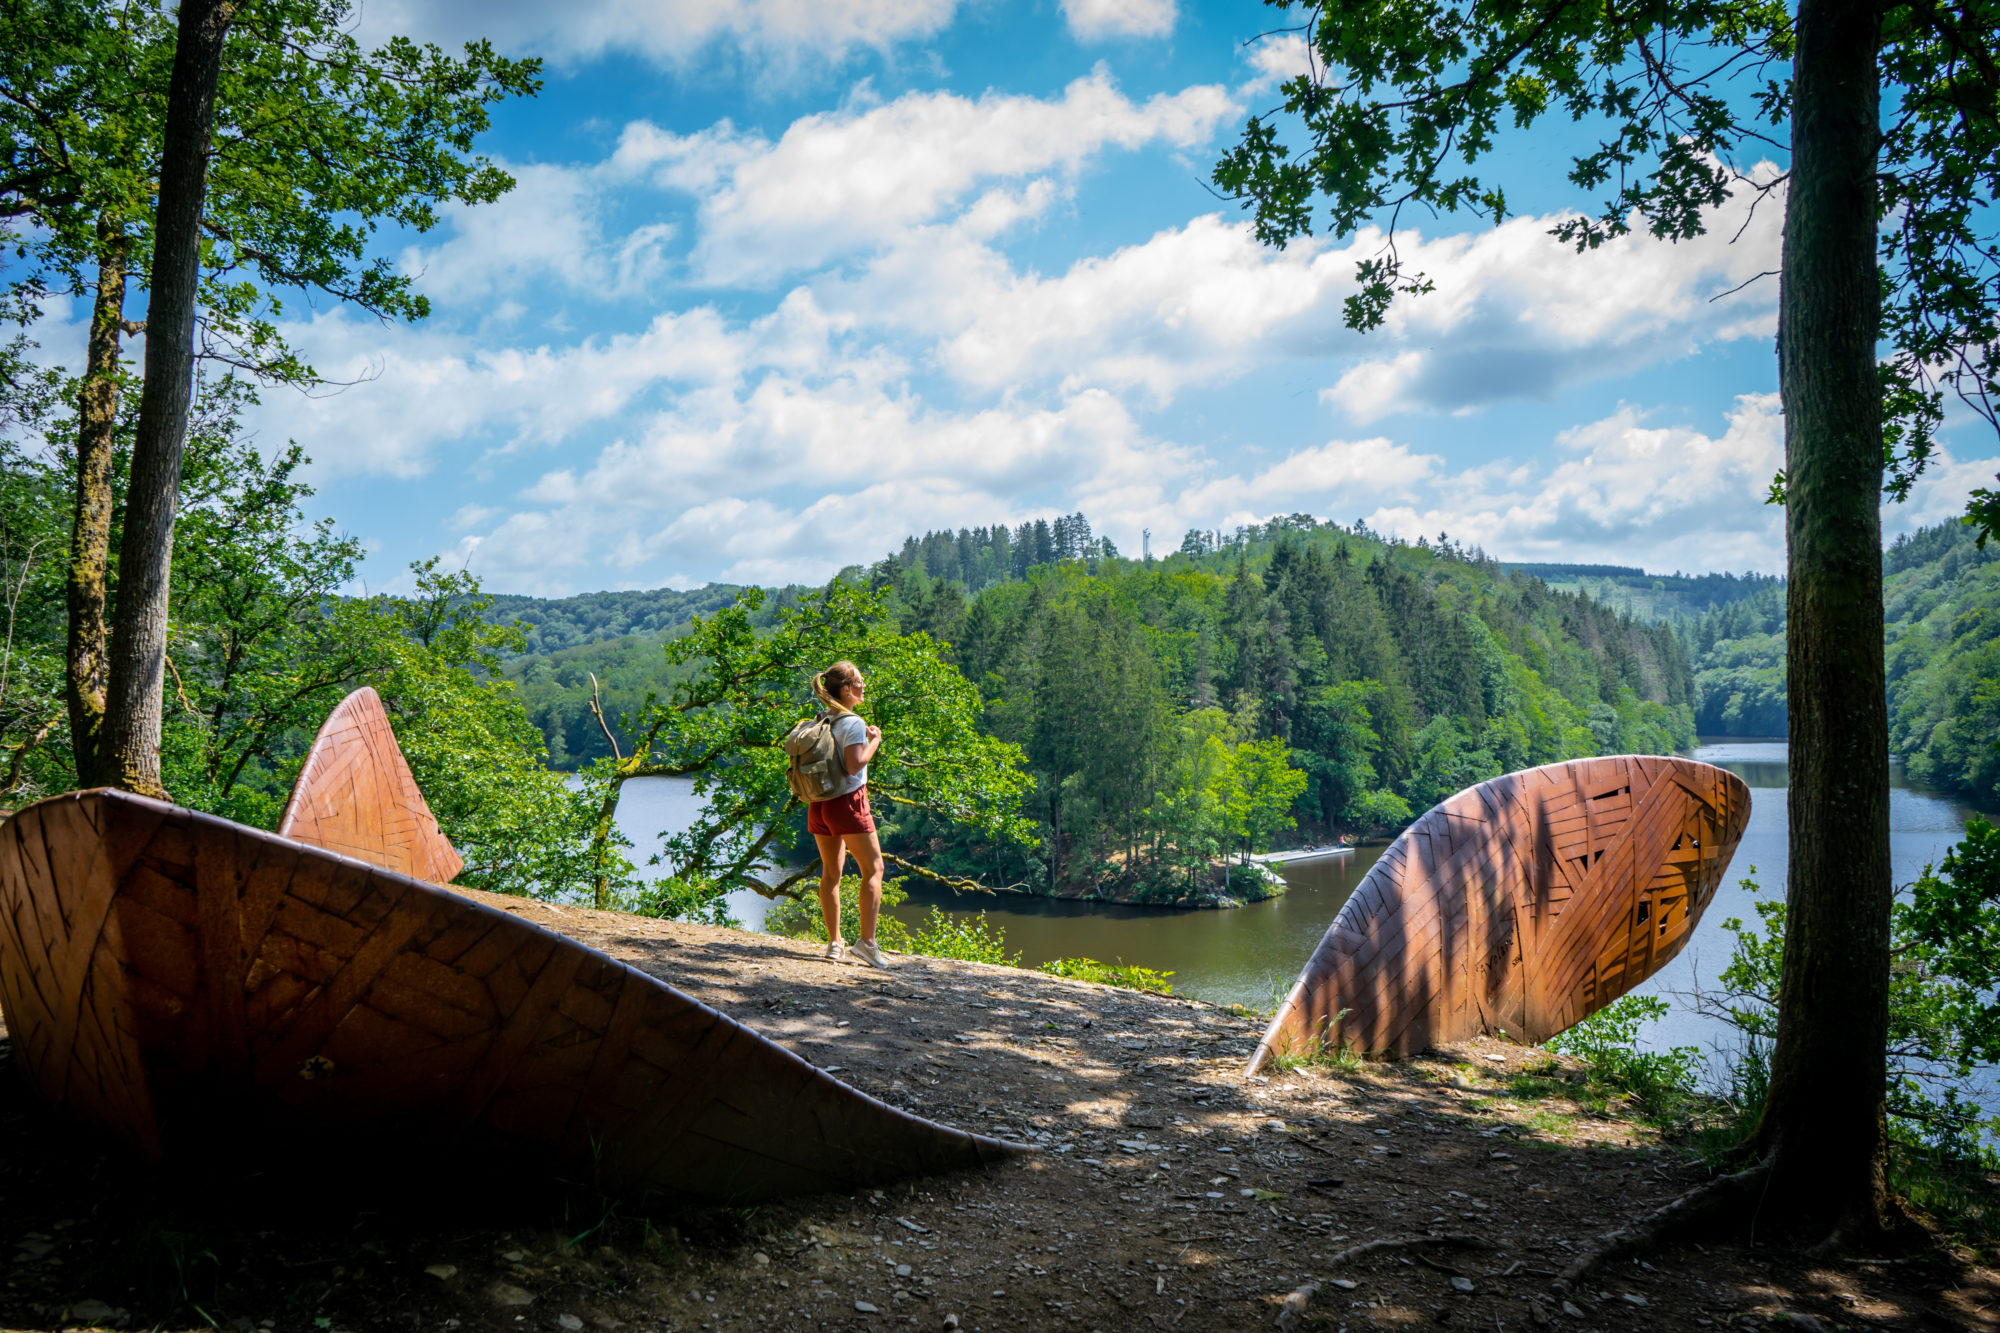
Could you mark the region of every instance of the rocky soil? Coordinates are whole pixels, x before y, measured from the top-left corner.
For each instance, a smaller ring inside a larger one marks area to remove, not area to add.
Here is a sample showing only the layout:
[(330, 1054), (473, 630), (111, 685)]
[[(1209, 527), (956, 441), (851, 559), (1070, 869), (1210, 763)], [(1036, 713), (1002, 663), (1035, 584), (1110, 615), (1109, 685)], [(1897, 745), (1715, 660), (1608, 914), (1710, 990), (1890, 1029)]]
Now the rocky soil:
[(0, 1074), (0, 1328), (101, 1326), (301, 1330), (638, 1330), (887, 1329), (1216, 1330), (1260, 1327), (1632, 1330), (1760, 1327), (2000, 1329), (2000, 1275), (1941, 1249), (1917, 1258), (1831, 1262), (1766, 1247), (1688, 1245), (1615, 1266), (1565, 1302), (1548, 1283), (1588, 1238), (1689, 1188), (1701, 1174), (1647, 1127), (1581, 1108), (1543, 1052), (1484, 1042), (1407, 1063), (1240, 1078), (1261, 1024), (1251, 1015), (998, 967), (914, 958), (887, 972), (824, 962), (802, 942), (495, 898), (492, 902), (613, 953), (720, 1008), (871, 1093), (930, 1117), (1038, 1145), (1041, 1152), (993, 1172), (909, 1182), (889, 1190), (736, 1210), (648, 1211), (559, 1185), (485, 1177), (444, 1191), (347, 1176), (270, 1179), (249, 1162), (159, 1177), (66, 1132), (34, 1106), (10, 1060)]

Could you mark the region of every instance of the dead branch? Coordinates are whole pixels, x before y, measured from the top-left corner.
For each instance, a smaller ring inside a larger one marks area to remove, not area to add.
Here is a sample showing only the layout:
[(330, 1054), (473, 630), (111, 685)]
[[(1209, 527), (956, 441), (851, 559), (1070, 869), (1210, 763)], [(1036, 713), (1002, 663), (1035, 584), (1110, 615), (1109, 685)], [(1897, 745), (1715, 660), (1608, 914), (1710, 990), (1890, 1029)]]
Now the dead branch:
[(590, 674), (592, 686), (591, 710), (598, 721), (601, 729), (612, 750), (615, 761), (622, 763), (624, 758), (619, 746), (609, 727), (601, 706), (600, 687), (594, 672)]
[(910, 874), (939, 883), (960, 891), (991, 894), (997, 892), (1018, 890), (1026, 886), (1021, 882), (996, 889), (973, 880), (945, 875), (916, 865), (885, 850), (882, 854), (885, 860)]
[[(1461, 1233), (1439, 1234), (1381, 1238), (1350, 1247), (1335, 1254), (1327, 1261), (1330, 1268), (1337, 1268), (1372, 1252), (1435, 1247), (1484, 1249), (1491, 1248), (1491, 1243), (1480, 1237)], [(1275, 1322), (1280, 1329), (1291, 1329), (1300, 1323), (1310, 1302), (1320, 1291), (1322, 1283), (1312, 1280), (1284, 1296)]]

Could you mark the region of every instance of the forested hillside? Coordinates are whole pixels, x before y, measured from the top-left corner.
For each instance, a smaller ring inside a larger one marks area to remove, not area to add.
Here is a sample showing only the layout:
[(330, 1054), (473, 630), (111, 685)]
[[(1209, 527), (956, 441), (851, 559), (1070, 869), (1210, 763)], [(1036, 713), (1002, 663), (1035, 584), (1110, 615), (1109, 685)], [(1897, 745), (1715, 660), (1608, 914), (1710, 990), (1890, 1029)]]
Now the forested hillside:
[(1554, 590), (1584, 593), (1615, 610), (1628, 612), (1642, 619), (1659, 620), (1703, 615), (1755, 596), (1783, 582), (1778, 576), (1758, 573), (1654, 574), (1635, 567), (1546, 563), (1504, 563), (1504, 570), (1539, 577)]
[[(2000, 544), (1979, 549), (1972, 529), (1954, 521), (1899, 538), (1884, 554), (1886, 636), (1892, 747), (1914, 778), (1963, 794), (1989, 808), (2000, 805), (2000, 600)], [(1697, 667), (1698, 729), (1708, 735), (1785, 735), (1785, 606), (1783, 586), (1773, 586), (1707, 615), (1680, 622), (1676, 627)]]
[[(888, 589), (897, 625), (950, 644), (949, 658), (984, 694), (986, 730), (1025, 749), (1037, 784), (1031, 807), (1043, 834), (1038, 852), (981, 845), (917, 812), (898, 811), (897, 844), (947, 869), (1055, 890), (1151, 899), (1183, 897), (1217, 853), (1286, 837), (1387, 831), (1456, 789), (1517, 767), (1606, 751), (1670, 752), (1693, 744), (1694, 682), (1686, 648), (1667, 625), (1646, 623), (1446, 543), (1407, 545), (1298, 515), (1223, 534), (1193, 533), (1165, 560), (1122, 559), (1076, 515), (1052, 523), (924, 535), (855, 577)], [(671, 680), (654, 636), (634, 635), (519, 657), (507, 666), (558, 759), (576, 764), (609, 752), (586, 703), (594, 671), (614, 719)], [(765, 605), (765, 619), (797, 597), (787, 590)]]

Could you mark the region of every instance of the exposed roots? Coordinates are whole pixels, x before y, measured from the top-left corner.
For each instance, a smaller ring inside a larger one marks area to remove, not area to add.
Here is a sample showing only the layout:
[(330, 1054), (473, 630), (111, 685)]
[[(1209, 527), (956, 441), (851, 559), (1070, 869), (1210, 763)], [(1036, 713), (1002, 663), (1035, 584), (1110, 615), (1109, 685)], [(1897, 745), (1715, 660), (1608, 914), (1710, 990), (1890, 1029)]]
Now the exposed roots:
[(1716, 1178), (1619, 1229), (1599, 1236), (1591, 1247), (1585, 1250), (1550, 1284), (1556, 1291), (1566, 1293), (1606, 1262), (1657, 1246), (1727, 1210), (1742, 1218), (1745, 1204), (1753, 1211), (1772, 1171), (1770, 1162), (1760, 1162), (1742, 1171)]
[[(1350, 1247), (1335, 1254), (1327, 1261), (1330, 1268), (1337, 1268), (1372, 1252), (1437, 1247), (1485, 1249), (1492, 1245), (1481, 1237), (1456, 1233), (1381, 1238)], [(1309, 1304), (1321, 1289), (1322, 1283), (1315, 1281), (1301, 1286), (1284, 1296), (1276, 1321), (1280, 1329), (1292, 1329), (1302, 1320)]]

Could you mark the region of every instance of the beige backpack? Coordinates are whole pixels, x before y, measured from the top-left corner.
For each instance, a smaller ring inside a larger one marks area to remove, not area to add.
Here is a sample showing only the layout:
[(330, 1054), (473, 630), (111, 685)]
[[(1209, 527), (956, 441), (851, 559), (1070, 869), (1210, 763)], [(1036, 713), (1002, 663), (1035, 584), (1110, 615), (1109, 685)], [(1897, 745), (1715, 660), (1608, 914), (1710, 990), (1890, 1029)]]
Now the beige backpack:
[(797, 799), (807, 803), (825, 801), (838, 795), (849, 779), (841, 749), (835, 736), (834, 714), (823, 713), (800, 721), (789, 731), (782, 744), (788, 757), (787, 780)]

